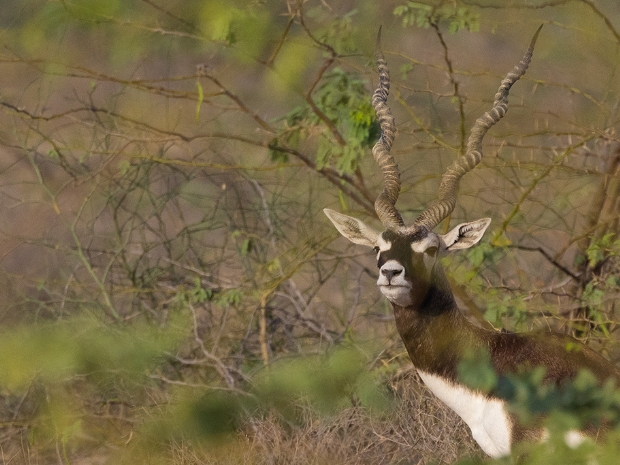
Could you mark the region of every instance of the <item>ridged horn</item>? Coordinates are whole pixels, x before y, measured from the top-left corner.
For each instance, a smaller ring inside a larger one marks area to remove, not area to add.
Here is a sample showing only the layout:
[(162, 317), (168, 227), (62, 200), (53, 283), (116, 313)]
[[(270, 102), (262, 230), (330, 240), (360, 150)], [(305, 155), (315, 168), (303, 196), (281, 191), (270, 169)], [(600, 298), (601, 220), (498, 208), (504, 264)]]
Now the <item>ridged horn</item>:
[(521, 61), (506, 76), (502, 81), (494, 99), (493, 107), (476, 120), (468, 140), (466, 153), (453, 162), (442, 176), (438, 192), (438, 198), (417, 217), (411, 228), (417, 229), (422, 227), (430, 231), (451, 214), (455, 207), (458, 190), (461, 177), (475, 167), (482, 160), (482, 141), (489, 128), (496, 124), (506, 113), (508, 109), (508, 94), (512, 85), (524, 75), (530, 63), (536, 41), (542, 27), (542, 24), (534, 35), (527, 51)]
[(395, 122), (387, 103), (390, 85), (389, 71), (381, 47), (381, 28), (379, 28), (376, 47), (375, 58), (379, 74), (379, 84), (372, 97), (372, 104), (380, 124), (381, 134), (379, 139), (372, 149), (374, 158), (382, 170), (384, 181), (384, 188), (375, 201), (375, 211), (386, 229), (397, 229), (405, 224), (395, 206), (401, 187), (399, 169), (390, 151), (395, 135)]

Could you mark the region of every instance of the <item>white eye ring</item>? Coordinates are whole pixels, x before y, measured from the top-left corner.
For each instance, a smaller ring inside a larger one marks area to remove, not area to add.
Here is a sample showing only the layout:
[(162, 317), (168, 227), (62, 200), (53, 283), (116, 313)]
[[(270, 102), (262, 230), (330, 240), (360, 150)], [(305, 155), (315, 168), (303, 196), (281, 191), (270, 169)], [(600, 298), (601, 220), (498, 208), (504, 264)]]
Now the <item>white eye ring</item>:
[(429, 233), (425, 238), (420, 241), (411, 243), (411, 247), (414, 252), (419, 253), (425, 253), (428, 249), (433, 248), (439, 248), (439, 240), (437, 236), (433, 233)]

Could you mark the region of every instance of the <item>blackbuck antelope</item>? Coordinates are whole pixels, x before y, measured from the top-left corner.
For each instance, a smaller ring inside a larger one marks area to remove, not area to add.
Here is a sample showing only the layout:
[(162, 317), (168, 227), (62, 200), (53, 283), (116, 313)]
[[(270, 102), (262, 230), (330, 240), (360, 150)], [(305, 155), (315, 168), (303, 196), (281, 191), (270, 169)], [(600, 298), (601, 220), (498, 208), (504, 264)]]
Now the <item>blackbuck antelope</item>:
[[(474, 439), (487, 454), (494, 457), (507, 455), (516, 441), (541, 439), (545, 433), (542, 429), (520, 425), (512, 414), (507, 411), (505, 401), (491, 394), (478, 392), (462, 384), (457, 376), (457, 366), (466, 354), (479, 350), (488, 351), (492, 365), (499, 376), (542, 365), (546, 370), (544, 382), (559, 384), (576, 376), (580, 369), (587, 368), (602, 382), (611, 377), (618, 378), (619, 373), (613, 365), (592, 350), (566, 335), (554, 333), (512, 333), (487, 330), (470, 323), (459, 310), (439, 259), (444, 253), (473, 246), (480, 240), (491, 220), (486, 218), (458, 225), (445, 235), (434, 233), (433, 229), (451, 214), (455, 206), (460, 179), (481, 161), (483, 136), (507, 113), (509, 88), (527, 71), (540, 27), (522, 60), (502, 81), (490, 110), (477, 119), (471, 131), (465, 154), (449, 166), (441, 178), (437, 200), (432, 203), (407, 227), (395, 206), (400, 190), (400, 173), (390, 151), (395, 135), (395, 123), (387, 103), (390, 82), (387, 65), (378, 39), (376, 57), (379, 74), (379, 85), (371, 99), (381, 127), (380, 139), (373, 148), (373, 156), (383, 172), (384, 188), (375, 202), (376, 213), (386, 229), (380, 233), (359, 220), (329, 209), (324, 210), (339, 232), (352, 242), (373, 248), (377, 255), (379, 274), (377, 285), (393, 307), (397, 329), (412, 361), (426, 386), (465, 421), (470, 428)], [(587, 433), (573, 432), (565, 437), (568, 443), (571, 439), (578, 443)]]

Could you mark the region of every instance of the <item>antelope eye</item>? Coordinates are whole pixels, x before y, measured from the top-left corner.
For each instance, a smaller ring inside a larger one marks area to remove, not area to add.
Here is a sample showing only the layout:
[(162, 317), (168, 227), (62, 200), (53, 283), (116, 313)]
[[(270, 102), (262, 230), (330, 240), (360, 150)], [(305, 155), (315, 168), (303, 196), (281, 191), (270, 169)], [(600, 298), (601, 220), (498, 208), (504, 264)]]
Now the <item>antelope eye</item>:
[(380, 250), (378, 246), (374, 246), (376, 247), (373, 247), (373, 251), (377, 254), (381, 251)]

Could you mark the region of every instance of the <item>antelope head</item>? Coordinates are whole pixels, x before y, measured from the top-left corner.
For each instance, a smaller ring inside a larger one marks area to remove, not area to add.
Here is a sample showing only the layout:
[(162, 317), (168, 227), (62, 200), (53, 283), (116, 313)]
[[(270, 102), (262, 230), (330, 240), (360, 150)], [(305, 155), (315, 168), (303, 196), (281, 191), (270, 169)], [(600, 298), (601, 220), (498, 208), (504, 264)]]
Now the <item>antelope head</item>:
[(384, 186), (375, 203), (375, 210), (384, 227), (384, 232), (378, 232), (358, 219), (327, 209), (323, 210), (341, 234), (352, 242), (374, 248), (377, 254), (379, 273), (377, 285), (390, 302), (401, 307), (419, 306), (426, 297), (432, 281), (438, 258), (448, 252), (473, 246), (481, 239), (491, 220), (486, 218), (458, 225), (445, 235), (434, 233), (433, 229), (451, 214), (455, 207), (457, 194), (461, 177), (476, 166), (482, 159), (482, 141), (487, 131), (504, 116), (508, 108), (508, 96), (510, 87), (527, 71), (540, 28), (534, 36), (526, 53), (517, 66), (503, 79), (494, 99), (493, 107), (476, 120), (467, 143), (466, 152), (453, 162), (442, 176), (437, 197), (409, 226), (405, 224), (395, 205), (400, 192), (400, 175), (398, 167), (390, 151), (395, 135), (394, 119), (387, 104), (390, 82), (387, 65), (380, 46), (380, 30), (377, 40), (377, 49), (375, 57), (379, 73), (379, 84), (373, 95), (372, 103), (381, 126), (381, 136), (373, 148), (373, 155), (383, 174)]

